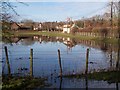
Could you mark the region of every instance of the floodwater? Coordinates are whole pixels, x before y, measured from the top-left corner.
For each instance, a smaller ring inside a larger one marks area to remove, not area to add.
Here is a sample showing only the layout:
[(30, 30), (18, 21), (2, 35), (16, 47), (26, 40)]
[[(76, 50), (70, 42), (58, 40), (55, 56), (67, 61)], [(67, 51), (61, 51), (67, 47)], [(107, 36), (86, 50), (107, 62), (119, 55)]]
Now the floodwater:
[[(58, 78), (60, 70), (59, 66), (58, 57), (58, 49), (60, 50), (61, 56), (62, 67), (63, 71), (63, 75), (76, 74), (80, 74), (85, 73), (86, 61), (86, 51), (88, 47), (90, 50), (89, 55), (88, 72), (92, 72), (104, 70), (113, 70), (116, 68), (117, 60), (117, 55), (118, 45), (113, 45), (100, 42), (98, 43), (94, 41), (89, 41), (81, 40), (66, 38), (59, 37), (39, 36), (32, 36), (30, 37), (18, 37), (10, 38), (9, 37), (10, 41), (5, 39), (2, 43), (2, 60), (0, 64), (2, 63), (2, 73), (7, 74), (8, 72), (7, 68), (7, 64), (5, 62), (6, 58), (5, 55), (4, 46), (7, 46), (8, 50), (8, 55), (10, 63), (11, 73), (14, 75), (20, 75), (24, 76), (29, 75), (30, 65), (30, 49), (33, 49), (33, 73), (34, 77), (45, 77), (48, 79), (48, 83), (51, 83), (51, 86), (48, 88), (87, 88), (85, 87), (92, 88), (116, 88), (116, 86), (118, 90), (119, 90), (120, 88), (120, 83), (110, 83), (106, 81), (100, 80), (87, 80), (87, 84), (86, 86), (86, 81), (85, 79), (67, 78), (62, 78), (62, 80)], [(120, 67), (120, 62), (119, 65)]]

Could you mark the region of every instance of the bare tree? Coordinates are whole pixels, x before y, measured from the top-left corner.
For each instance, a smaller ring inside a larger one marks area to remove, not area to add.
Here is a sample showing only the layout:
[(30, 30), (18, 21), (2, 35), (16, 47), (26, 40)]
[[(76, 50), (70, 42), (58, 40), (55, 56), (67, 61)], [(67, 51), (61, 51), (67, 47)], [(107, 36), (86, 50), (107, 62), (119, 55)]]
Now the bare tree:
[[(15, 16), (13, 17), (18, 16), (20, 15), (15, 11), (17, 10), (15, 10), (17, 6), (13, 5), (11, 1), (10, 3), (10, 0), (2, 0), (0, 4), (1, 4), (0, 7), (1, 11), (0, 14), (1, 20), (0, 21), (2, 24), (2, 30), (9, 29), (10, 29), (9, 25), (10, 27), (10, 23), (12, 20), (13, 22), (15, 18), (12, 17)], [(23, 3), (21, 4), (28, 5), (26, 3), (20, 2), (16, 0), (18, 3)]]

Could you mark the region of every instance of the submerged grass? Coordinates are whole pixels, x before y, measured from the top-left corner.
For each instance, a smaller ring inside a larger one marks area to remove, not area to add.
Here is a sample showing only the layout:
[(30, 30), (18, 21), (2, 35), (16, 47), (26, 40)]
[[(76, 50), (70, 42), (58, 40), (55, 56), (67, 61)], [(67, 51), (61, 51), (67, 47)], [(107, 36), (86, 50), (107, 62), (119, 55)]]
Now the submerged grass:
[[(95, 72), (87, 74), (87, 77), (88, 79), (101, 80), (108, 81), (110, 83), (120, 82), (120, 71), (109, 71), (105, 72), (106, 71), (102, 72)], [(79, 74), (75, 75), (65, 75), (62, 77), (69, 78), (79, 78), (77, 79), (81, 78), (85, 78), (86, 76), (85, 74)]]
[(26, 89), (37, 88), (41, 88), (47, 86), (48, 86), (50, 85), (45, 82), (47, 80), (44, 78), (38, 78), (24, 77), (10, 77), (12, 78), (7, 77), (3, 77), (3, 78), (2, 82), (3, 80), (2, 88), (4, 90), (11, 90), (15, 89), (13, 90), (20, 89)]

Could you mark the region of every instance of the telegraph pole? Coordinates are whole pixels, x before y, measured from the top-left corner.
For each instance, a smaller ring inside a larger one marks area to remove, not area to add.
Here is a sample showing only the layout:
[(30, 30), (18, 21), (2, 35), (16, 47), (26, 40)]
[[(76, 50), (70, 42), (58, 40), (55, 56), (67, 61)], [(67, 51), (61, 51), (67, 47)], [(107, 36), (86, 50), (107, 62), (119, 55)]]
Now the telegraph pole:
[(113, 2), (111, 2), (111, 26), (113, 26)]
[(119, 7), (118, 12), (118, 50), (117, 59), (116, 66), (116, 70), (119, 70), (119, 66), (120, 56), (120, 0), (118, 3), (118, 9)]
[(111, 25), (110, 23), (111, 31), (111, 38), (113, 35), (113, 2), (111, 2)]
[(120, 40), (120, 0), (118, 3), (118, 37)]

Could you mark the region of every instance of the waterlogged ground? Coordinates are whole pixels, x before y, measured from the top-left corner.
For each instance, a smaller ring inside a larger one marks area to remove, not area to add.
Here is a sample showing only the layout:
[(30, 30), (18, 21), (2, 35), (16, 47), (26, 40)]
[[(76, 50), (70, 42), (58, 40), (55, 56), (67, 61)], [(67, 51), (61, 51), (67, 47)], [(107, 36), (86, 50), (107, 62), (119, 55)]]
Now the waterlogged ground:
[[(109, 50), (110, 49), (112, 48), (108, 48), (108, 51), (107, 50), (102, 50), (99, 47), (99, 45), (91, 45), (95, 43), (87, 43), (87, 41), (83, 43), (80, 41), (72, 40), (69, 38), (60, 38), (62, 37), (51, 38), (46, 36), (42, 37), (43, 36), (37, 37), (39, 36), (33, 36), (35, 37), (16, 38), (12, 39), (12, 43), (8, 43), (4, 42), (2, 44), (2, 60), (0, 64), (2, 63), (2, 70), (4, 74), (7, 74), (8, 73), (7, 66), (5, 62), (6, 59), (4, 50), (4, 46), (7, 46), (8, 50), (10, 65), (12, 74), (16, 75), (20, 75), (24, 76), (29, 75), (30, 61), (30, 50), (32, 47), (33, 51), (33, 73), (34, 77), (43, 77), (47, 78), (49, 83), (51, 83), (51, 86), (48, 88), (87, 88), (85, 87), (92, 88), (115, 88), (119, 86), (120, 86), (120, 84), (119, 82), (113, 83), (108, 83), (107, 81), (99, 80), (100, 81), (92, 79), (90, 81), (89, 79), (86, 81), (84, 78), (78, 78), (80, 79), (74, 78), (62, 78), (62, 81), (59, 77), (58, 79), (59, 74), (60, 70), (59, 72), (58, 54), (57, 50), (60, 49), (61, 53), (62, 65), (63, 71), (63, 75), (78, 74), (84, 73), (85, 72), (86, 60), (86, 51), (88, 47), (90, 49), (89, 56), (89, 68), (88, 72), (92, 72), (104, 70), (104, 71), (111, 70), (116, 68), (117, 53), (114, 49), (112, 52), (112, 61), (110, 57), (111, 53)], [(104, 48), (105, 49), (106, 47), (107, 46), (103, 44)], [(87, 85), (86, 82), (88, 83)]]

